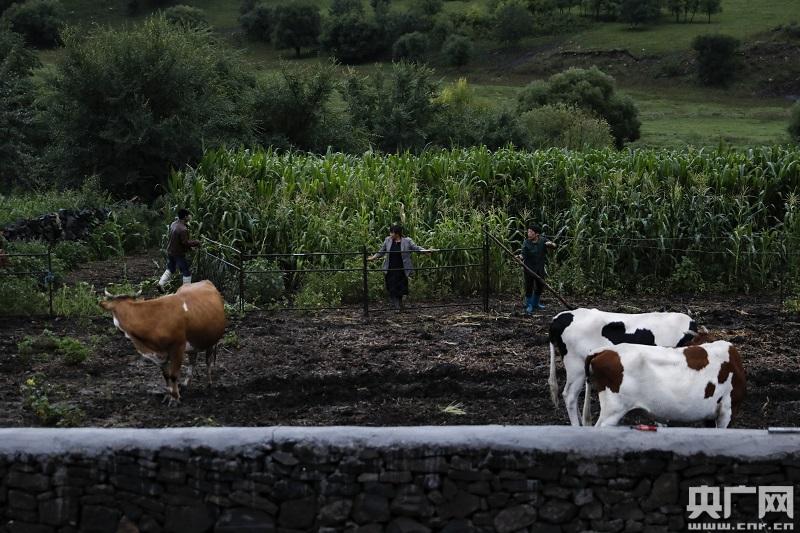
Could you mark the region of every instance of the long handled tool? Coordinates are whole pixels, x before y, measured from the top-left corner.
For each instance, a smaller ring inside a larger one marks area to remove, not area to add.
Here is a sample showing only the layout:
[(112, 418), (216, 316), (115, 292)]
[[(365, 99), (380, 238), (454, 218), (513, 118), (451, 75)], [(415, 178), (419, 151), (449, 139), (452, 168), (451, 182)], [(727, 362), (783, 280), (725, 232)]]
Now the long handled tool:
[(573, 310), (575, 307), (566, 302), (562, 296), (531, 269), (497, 238), (487, 231), (487, 235), (497, 243), (500, 247), (503, 250), (507, 253), (529, 273), (542, 283), (544, 287), (552, 293), (561, 303), (567, 310)]

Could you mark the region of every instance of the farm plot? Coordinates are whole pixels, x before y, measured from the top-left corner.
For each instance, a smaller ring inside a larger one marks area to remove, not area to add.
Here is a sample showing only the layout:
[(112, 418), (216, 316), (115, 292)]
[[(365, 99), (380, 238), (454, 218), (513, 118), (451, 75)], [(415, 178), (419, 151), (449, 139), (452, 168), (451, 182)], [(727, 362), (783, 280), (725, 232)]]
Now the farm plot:
[[(0, 426), (29, 426), (42, 424), (31, 406), (29, 379), (33, 378), (47, 394), (44, 402), (80, 409), (79, 425), (106, 427), (314, 425), (568, 424), (563, 408), (554, 409), (549, 397), (547, 327), (558, 306), (550, 299), (547, 313), (528, 318), (520, 315), (515, 299), (493, 302), (497, 311), (490, 314), (448, 310), (422, 310), (375, 314), (366, 322), (357, 312), (311, 315), (284, 313), (249, 314), (230, 323), (224, 346), (220, 350), (215, 386), (209, 390), (205, 383), (205, 364), (200, 364), (191, 387), (184, 389), (182, 405), (171, 409), (161, 404), (161, 370), (135, 353), (129, 341), (113, 328), (110, 317), (87, 320), (3, 319), (0, 323)], [(800, 416), (799, 316), (783, 311), (778, 296), (740, 297), (727, 296), (710, 298), (655, 298), (593, 299), (574, 303), (615, 311), (687, 310), (717, 335), (739, 346), (748, 376), (748, 392), (743, 411), (731, 427), (756, 428), (797, 424)], [(72, 336), (92, 349), (86, 361), (70, 365), (58, 353), (20, 353), (19, 344), (26, 336), (41, 335), (46, 328), (56, 336)], [(632, 413), (625, 422), (647, 422), (647, 415)], [(559, 368), (559, 384), (564, 386), (563, 368)]]

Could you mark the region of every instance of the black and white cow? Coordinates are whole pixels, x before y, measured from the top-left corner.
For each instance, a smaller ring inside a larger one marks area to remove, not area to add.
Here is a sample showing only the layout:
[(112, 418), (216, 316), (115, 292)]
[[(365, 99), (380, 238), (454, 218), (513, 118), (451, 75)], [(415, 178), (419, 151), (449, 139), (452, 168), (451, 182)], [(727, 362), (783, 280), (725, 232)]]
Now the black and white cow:
[(556, 369), (555, 365), (556, 349), (563, 358), (566, 374), (566, 383), (563, 394), (570, 423), (575, 426), (581, 424), (577, 403), (581, 390), (586, 386), (583, 414), (583, 425), (591, 424), (590, 404), (591, 406), (590, 387), (585, 378), (586, 358), (599, 348), (624, 343), (676, 347), (688, 345), (698, 332), (698, 326), (692, 318), (683, 313), (665, 312), (630, 314), (605, 312), (597, 309), (578, 308), (574, 310), (562, 312), (554, 317), (549, 329), (550, 353), (550, 371), (549, 382), (552, 400), (558, 408)]

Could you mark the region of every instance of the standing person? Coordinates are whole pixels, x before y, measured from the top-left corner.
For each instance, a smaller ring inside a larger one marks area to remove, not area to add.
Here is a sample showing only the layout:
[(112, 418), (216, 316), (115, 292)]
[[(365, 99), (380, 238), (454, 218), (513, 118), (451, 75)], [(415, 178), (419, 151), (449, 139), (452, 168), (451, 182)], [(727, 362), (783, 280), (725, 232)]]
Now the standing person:
[(191, 283), (191, 273), (189, 260), (186, 256), (191, 249), (200, 245), (199, 241), (189, 239), (188, 225), (191, 219), (191, 213), (186, 209), (181, 207), (178, 211), (176, 220), (170, 224), (167, 247), (167, 268), (161, 277), (158, 283), (159, 292), (165, 292), (165, 287), (170, 280), (176, 269), (180, 269), (182, 276), (183, 284), (187, 284)]
[(382, 268), (385, 273), (385, 284), (393, 308), (398, 310), (402, 309), (402, 297), (409, 294), (408, 285), (408, 279), (413, 273), (414, 269), (411, 257), (411, 251), (430, 253), (436, 250), (422, 248), (411, 239), (403, 236), (403, 228), (399, 225), (392, 225), (389, 230), (389, 234), (378, 251), (368, 259), (373, 260), (386, 255)]
[[(518, 257), (535, 273), (543, 280), (546, 276), (546, 262), (548, 249), (556, 248), (556, 244), (550, 241), (543, 235), (541, 225), (530, 223), (527, 229), (527, 237), (524, 241)], [(535, 310), (544, 309), (544, 306), (539, 303), (544, 286), (542, 282), (524, 269), (526, 314), (532, 314)]]

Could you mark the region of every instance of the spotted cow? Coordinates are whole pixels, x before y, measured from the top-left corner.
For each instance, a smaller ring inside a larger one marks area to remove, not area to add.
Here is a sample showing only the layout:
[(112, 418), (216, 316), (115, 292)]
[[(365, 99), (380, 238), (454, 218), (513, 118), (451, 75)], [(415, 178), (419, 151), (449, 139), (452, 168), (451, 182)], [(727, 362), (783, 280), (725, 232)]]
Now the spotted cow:
[(598, 391), (600, 414), (596, 426), (616, 425), (627, 412), (638, 408), (646, 410), (657, 419), (665, 421), (690, 422), (713, 420), (718, 428), (726, 428), (738, 411), (746, 392), (746, 377), (739, 353), (731, 343), (724, 341), (707, 343), (680, 348), (623, 344), (602, 349), (587, 358), (587, 374)]
[(112, 314), (114, 323), (132, 342), (139, 353), (160, 366), (166, 383), (168, 395), (165, 399), (171, 404), (180, 402), (178, 381), (185, 352), (189, 352), (189, 363), (185, 387), (191, 380), (193, 368), (198, 351), (205, 351), (209, 386), (212, 379), (212, 368), (216, 358), (216, 345), (223, 335), (226, 323), (222, 296), (210, 281), (202, 281), (181, 286), (176, 293), (149, 300), (137, 300), (135, 296), (112, 296), (106, 292), (107, 299), (100, 302), (101, 306)]
[(562, 392), (570, 422), (574, 426), (582, 424), (578, 408), (578, 398), (585, 384), (586, 389), (583, 412), (583, 425), (591, 424), (590, 408), (591, 404), (590, 385), (585, 379), (586, 357), (597, 349), (608, 345), (626, 343), (675, 347), (687, 345), (695, 336), (698, 331), (698, 326), (693, 319), (684, 313), (663, 312), (631, 314), (604, 312), (597, 309), (580, 308), (557, 314), (552, 321), (549, 330), (550, 352), (550, 369), (549, 382), (552, 401), (558, 407), (556, 367), (556, 350), (562, 356), (566, 372), (566, 384)]

